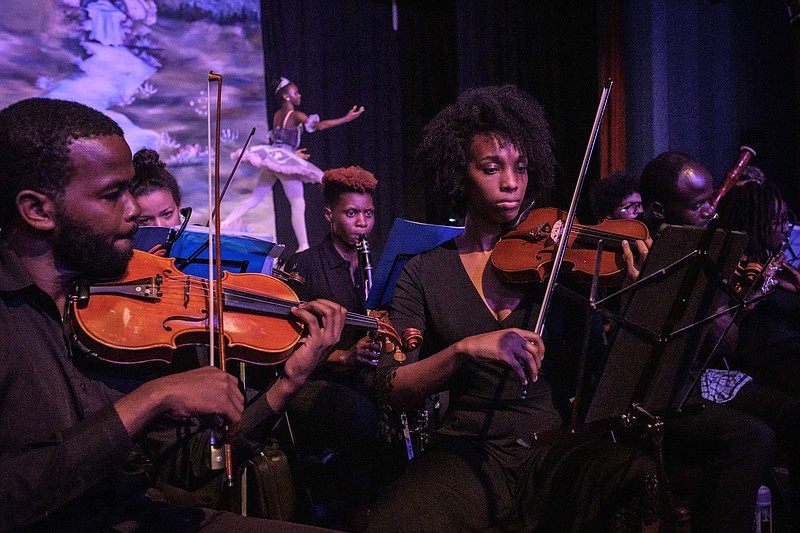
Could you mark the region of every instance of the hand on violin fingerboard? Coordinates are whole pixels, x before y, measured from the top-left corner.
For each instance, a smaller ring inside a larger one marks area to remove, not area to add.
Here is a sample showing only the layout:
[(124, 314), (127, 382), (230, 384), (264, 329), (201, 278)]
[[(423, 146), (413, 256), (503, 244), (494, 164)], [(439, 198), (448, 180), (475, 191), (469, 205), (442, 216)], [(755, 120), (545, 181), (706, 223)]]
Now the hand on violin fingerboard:
[(626, 239), (621, 242), (623, 257), (626, 267), (626, 278), (622, 286), (627, 286), (637, 281), (652, 243), (652, 238), (648, 237), (645, 241), (639, 240), (634, 241), (636, 252), (635, 254), (630, 244)]
[(306, 334), (284, 364), (283, 370), (278, 380), (267, 393), (267, 400), (274, 411), (278, 412), (284, 409), (290, 398), (300, 390), (320, 363), (327, 359), (340, 339), (346, 316), (346, 309), (340, 305), (323, 299), (309, 301), (292, 308), (291, 313), (304, 322)]

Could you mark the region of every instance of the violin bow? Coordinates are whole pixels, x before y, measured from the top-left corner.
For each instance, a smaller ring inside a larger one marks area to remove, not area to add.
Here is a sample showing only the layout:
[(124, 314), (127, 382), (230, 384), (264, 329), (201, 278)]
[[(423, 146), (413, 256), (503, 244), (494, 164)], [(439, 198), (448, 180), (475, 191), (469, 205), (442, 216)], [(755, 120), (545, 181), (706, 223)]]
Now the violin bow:
[[(219, 204), (214, 199), (214, 205), (212, 213), (207, 222), (205, 227), (209, 227), (211, 221), (216, 215), (218, 207), (221, 203), (238, 167), (243, 156), (257, 128), (253, 127), (245, 142), (233, 168), (219, 196)], [(204, 242), (193, 252), (184, 259), (176, 263), (176, 266), (180, 271), (188, 265), (210, 246), (211, 238)], [(212, 201), (209, 193), (209, 209), (212, 209)], [(210, 145), (210, 117), (209, 119), (209, 147)], [(209, 180), (208, 190), (211, 191), (212, 184)], [(180, 230), (182, 232), (185, 227), (185, 223)], [(209, 161), (209, 176), (210, 175), (210, 159)]]
[[(225, 184), (219, 196), (220, 203), (224, 198), (226, 191), (227, 193), (228, 188), (231, 183), (235, 173), (248, 147), (250, 142), (256, 131), (256, 127), (253, 127), (246, 140), (240, 153), (239, 154), (231, 172), (227, 179)], [(212, 214), (212, 218), (216, 215), (217, 211), (215, 210)]]
[[(219, 351), (219, 369), (226, 373), (225, 343), (223, 313), (224, 303), (222, 277), (223, 279), (221, 245), (221, 223), (218, 215), (221, 198), (220, 189), (220, 153), (222, 76), (211, 71), (208, 75), (208, 93), (209, 98), (207, 102), (208, 120), (208, 146), (211, 147), (210, 92), (212, 82), (217, 82), (216, 119), (216, 125), (214, 151), (214, 169), (212, 177), (211, 164), (211, 153), (209, 148), (208, 182), (209, 186), (209, 213), (213, 213), (217, 216), (212, 216), (214, 222), (213, 226), (209, 223), (209, 243), (214, 242), (213, 253), (209, 253), (209, 300), (214, 303), (209, 306), (209, 336), (210, 364), (214, 366), (215, 352), (215, 335), (217, 341), (216, 345)], [(230, 442), (225, 442), (224, 447), (224, 457), (227, 485), (233, 487), (233, 475), (232, 454)], [(212, 199), (212, 181), (214, 194)], [(217, 327), (214, 331), (215, 318)], [(226, 425), (225, 431), (229, 430)]]
[(600, 99), (590, 137), (582, 163), (569, 210), (563, 223), (551, 270), (534, 331), (541, 335), (543, 332), (545, 319), (549, 306), (552, 294), (568, 243), (579, 199), (593, 150), (598, 134), (613, 82), (609, 78), (604, 87)]
[[(582, 163), (570, 207), (562, 226), (554, 258), (534, 330), (539, 335), (543, 334), (545, 320), (550, 304), (558, 275), (568, 243), (572, 225), (575, 215), (579, 198), (591, 158), (613, 82), (609, 78), (603, 89), (589, 140)], [(527, 386), (524, 386), (522, 394), (523, 398), (527, 396)]]

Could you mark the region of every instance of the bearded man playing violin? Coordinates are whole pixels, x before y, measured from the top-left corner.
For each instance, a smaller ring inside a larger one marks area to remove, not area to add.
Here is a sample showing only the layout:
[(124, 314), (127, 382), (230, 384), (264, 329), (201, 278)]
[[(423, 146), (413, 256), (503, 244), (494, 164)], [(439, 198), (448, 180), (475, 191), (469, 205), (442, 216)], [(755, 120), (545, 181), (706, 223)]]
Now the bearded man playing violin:
[[(211, 366), (154, 379), (123, 395), (84, 371), (70, 349), (62, 316), (76, 278), (104, 279), (122, 276), (132, 256), (132, 239), (140, 209), (127, 188), (134, 174), (130, 150), (118, 125), (103, 114), (75, 102), (29, 98), (0, 111), (0, 339), (0, 468), (4, 473), (0, 494), (0, 530), (106, 531), (113, 528), (187, 531), (314, 530), (304, 526), (247, 518), (218, 511), (172, 508), (139, 478), (122, 472), (130, 453), (159, 421), (210, 418), (230, 426), (230, 438), (271, 429), (289, 400), (339, 340), (346, 313), (341, 306), (320, 300), (297, 306), (291, 311), (306, 327), (308, 334), (287, 360), (281, 377), (263, 394), (246, 407), (235, 378)], [(190, 438), (207, 439), (207, 433), (198, 433)]]

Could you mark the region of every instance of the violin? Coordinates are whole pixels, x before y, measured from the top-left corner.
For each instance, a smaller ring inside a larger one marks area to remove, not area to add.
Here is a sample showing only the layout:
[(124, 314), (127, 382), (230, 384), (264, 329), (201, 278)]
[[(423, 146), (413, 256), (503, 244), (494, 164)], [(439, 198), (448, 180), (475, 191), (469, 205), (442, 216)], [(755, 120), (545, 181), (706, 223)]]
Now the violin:
[[(502, 237), (491, 254), (491, 263), (498, 269), (505, 280), (512, 283), (542, 282), (549, 276), (557, 247), (562, 236), (567, 213), (557, 208), (539, 208), (531, 211), (527, 218), (513, 230)], [(602, 241), (599, 270), (600, 283), (607, 286), (619, 285), (626, 275), (626, 268), (622, 253), (621, 243), (624, 239), (631, 243), (636, 240), (646, 240), (649, 235), (647, 226), (639, 220), (622, 219), (618, 220), (605, 220), (594, 226), (572, 223), (562, 262), (563, 271), (572, 273), (578, 281), (591, 281), (598, 258), (598, 243)]]
[[(82, 347), (105, 361), (124, 364), (156, 361), (171, 362), (173, 351), (181, 345), (208, 345), (210, 320), (209, 280), (186, 275), (178, 270), (173, 259), (160, 257), (135, 250), (125, 274), (119, 280), (94, 284), (79, 284), (70, 299), (70, 322), (75, 337)], [(225, 272), (222, 279), (222, 297), (225, 314), (224, 340), (228, 359), (259, 365), (279, 364), (288, 358), (303, 333), (303, 323), (289, 312), (300, 303), (292, 288), (272, 276), (252, 273), (236, 274)], [(413, 350), (421, 340), (420, 331), (410, 328), (399, 335), (387, 320), (347, 312), (345, 325), (372, 331), (375, 339), (383, 342), (385, 352)]]

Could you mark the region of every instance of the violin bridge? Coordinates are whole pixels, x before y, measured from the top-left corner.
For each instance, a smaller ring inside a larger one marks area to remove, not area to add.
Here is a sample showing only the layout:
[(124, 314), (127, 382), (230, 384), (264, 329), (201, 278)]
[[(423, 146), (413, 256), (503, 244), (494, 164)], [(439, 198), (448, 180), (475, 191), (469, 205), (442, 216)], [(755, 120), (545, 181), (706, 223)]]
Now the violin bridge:
[(184, 284), (184, 288), (183, 292), (184, 298), (184, 307), (187, 308), (189, 303), (190, 297), (190, 293), (191, 283), (189, 278), (187, 276), (187, 278)]
[(162, 294), (161, 290), (162, 278), (159, 274), (150, 279), (152, 280), (142, 289), (138, 287), (135, 289), (138, 291), (142, 291), (143, 296), (150, 298), (160, 298)]

